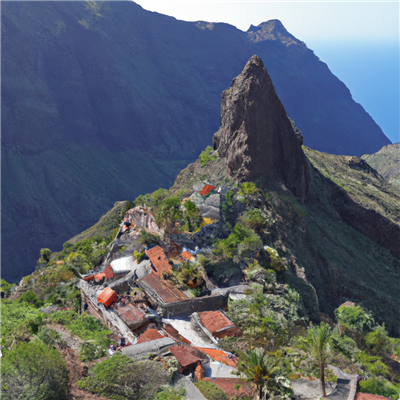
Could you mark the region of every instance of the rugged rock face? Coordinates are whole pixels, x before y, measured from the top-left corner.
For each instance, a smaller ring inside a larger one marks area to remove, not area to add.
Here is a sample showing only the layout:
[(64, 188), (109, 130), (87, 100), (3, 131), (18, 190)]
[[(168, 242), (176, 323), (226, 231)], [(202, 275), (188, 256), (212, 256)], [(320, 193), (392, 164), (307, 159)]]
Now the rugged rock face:
[(304, 43), (300, 41), (288, 32), (280, 21), (275, 19), (276, 20), (270, 20), (262, 23), (257, 26), (251, 25), (247, 32), (250, 40), (256, 43), (265, 40), (280, 41), (287, 46), (291, 45), (295, 45), (301, 47), (306, 47)]
[(278, 97), (270, 77), (267, 72), (262, 61), (258, 56), (253, 55), (240, 75), (233, 80), (230, 88), (223, 92), (221, 107), (221, 126), (218, 132), (214, 135), (213, 142), (214, 147), (222, 158), (227, 158), (229, 174), (239, 181), (253, 181), (265, 177), (282, 180), (303, 203), (310, 188), (310, 176), (307, 162), (299, 141), (295, 134), (290, 121), (283, 106)]
[(219, 127), (218, 107), (222, 92), (240, 72), (249, 58), (256, 53), (262, 58), (288, 114), (303, 132), (305, 146), (336, 154), (360, 155), (374, 152), (390, 142), (368, 114), (352, 98), (349, 90), (305, 44), (288, 33), (279, 21), (268, 21), (243, 32), (230, 25), (179, 21), (174, 18), (147, 11), (133, 1), (95, 2), (71, 1), (67, 2), (2, 2), (1, 22), (2, 70), (2, 190), (2, 277), (15, 283), (35, 268), (40, 248), (48, 247), (53, 251), (61, 250), (63, 242), (92, 225), (120, 199), (133, 199), (138, 195), (171, 185), (179, 171), (197, 158)]

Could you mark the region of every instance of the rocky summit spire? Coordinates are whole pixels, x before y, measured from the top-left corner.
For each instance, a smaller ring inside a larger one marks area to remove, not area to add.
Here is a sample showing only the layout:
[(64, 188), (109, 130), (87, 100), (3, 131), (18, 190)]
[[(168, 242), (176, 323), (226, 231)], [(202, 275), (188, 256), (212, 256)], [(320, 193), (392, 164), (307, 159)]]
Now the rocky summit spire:
[(284, 108), (277, 95), (271, 80), (260, 58), (254, 54), (247, 63), (241, 74), (233, 80), (231, 87), (223, 92), (221, 106), (221, 127), (213, 138), (214, 149), (217, 149), (220, 156), (227, 159), (229, 173), (239, 181), (252, 181), (260, 178), (280, 180), (303, 202), (310, 188), (310, 176), (307, 162), (300, 143), (295, 134)]

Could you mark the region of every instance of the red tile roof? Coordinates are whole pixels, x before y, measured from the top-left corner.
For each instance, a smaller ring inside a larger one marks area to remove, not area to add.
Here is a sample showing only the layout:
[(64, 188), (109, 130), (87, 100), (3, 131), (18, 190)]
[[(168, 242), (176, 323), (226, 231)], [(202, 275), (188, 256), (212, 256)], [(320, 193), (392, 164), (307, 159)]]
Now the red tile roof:
[(163, 323), (163, 328), (171, 337), (179, 342), (183, 342), (187, 344), (191, 344), (190, 343), (187, 339), (180, 335), (178, 331), (171, 325), (169, 324)]
[(88, 281), (95, 280), (96, 282), (100, 282), (104, 277), (105, 280), (110, 279), (114, 277), (114, 274), (111, 265), (108, 265), (104, 271), (98, 274), (91, 275), (83, 278), (83, 280)]
[(97, 282), (99, 282), (104, 278), (105, 280), (105, 274), (104, 272), (102, 273), (97, 274), (94, 276), (94, 280)]
[(147, 323), (147, 318), (146, 318), (144, 313), (136, 307), (130, 303), (128, 303), (115, 309), (121, 314), (122, 318), (125, 322), (131, 329), (135, 329), (143, 325), (143, 324)]
[(171, 270), (171, 267), (162, 248), (157, 245), (145, 251), (147, 256), (148, 256), (156, 273), (161, 277), (163, 271), (167, 271)]
[(199, 363), (205, 358), (199, 350), (187, 345), (176, 345), (171, 347), (170, 346), (170, 350), (184, 370), (194, 370)]
[(216, 187), (214, 186), (213, 186), (206, 184), (201, 191), (198, 192), (203, 196), (206, 196), (211, 193), (211, 191)]
[(236, 325), (226, 317), (219, 311), (207, 311), (198, 313), (200, 318), (201, 322), (206, 329), (215, 337), (221, 338), (227, 336), (240, 336), (242, 333)]
[(232, 358), (229, 358), (229, 355), (225, 352), (221, 350), (206, 348), (197, 347), (200, 349), (200, 350), (209, 356), (216, 361), (220, 362), (225, 365), (233, 367), (236, 367), (237, 360), (236, 356), (232, 355)]
[(157, 329), (147, 329), (140, 337), (137, 342), (137, 344), (141, 343), (155, 340), (160, 339), (164, 337), (166, 337), (166, 335), (161, 335)]
[(160, 277), (153, 273), (152, 273), (141, 279), (141, 280), (149, 285), (160, 297), (165, 303), (177, 302), (178, 301), (189, 300), (186, 296), (167, 281), (162, 281)]
[(113, 270), (110, 264), (109, 264), (103, 272), (105, 274), (105, 278), (106, 280), (109, 279), (113, 278), (114, 276)]
[(193, 257), (193, 255), (187, 251), (183, 251), (185, 252), (181, 252), (183, 253), (181, 254), (183, 258), (187, 260), (191, 260)]
[(107, 307), (108, 307), (117, 300), (117, 293), (108, 287), (106, 287), (103, 291), (98, 297), (98, 302), (102, 303)]
[(361, 393), (357, 393), (355, 400), (391, 400), (388, 398), (376, 395)]

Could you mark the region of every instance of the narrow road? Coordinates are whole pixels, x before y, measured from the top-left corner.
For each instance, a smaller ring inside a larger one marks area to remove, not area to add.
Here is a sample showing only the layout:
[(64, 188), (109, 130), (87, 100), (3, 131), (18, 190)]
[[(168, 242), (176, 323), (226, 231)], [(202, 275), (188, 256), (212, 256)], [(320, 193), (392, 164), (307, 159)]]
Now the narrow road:
[(351, 384), (350, 386), (351, 381), (350, 379), (346, 379), (338, 378), (336, 388), (333, 393), (328, 396), (327, 395), (328, 399), (333, 400), (348, 400), (351, 388)]

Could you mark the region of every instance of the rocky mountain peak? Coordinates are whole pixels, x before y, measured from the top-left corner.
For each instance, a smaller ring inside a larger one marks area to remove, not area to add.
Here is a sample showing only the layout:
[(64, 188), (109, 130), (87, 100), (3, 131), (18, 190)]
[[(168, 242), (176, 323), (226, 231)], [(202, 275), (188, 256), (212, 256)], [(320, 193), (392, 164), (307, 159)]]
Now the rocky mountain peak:
[(247, 32), (250, 40), (254, 42), (258, 42), (266, 40), (278, 40), (287, 45), (294, 44), (301, 45), (305, 45), (305, 44), (289, 33), (281, 22), (280, 20), (274, 19), (262, 23), (257, 26), (251, 25)]
[(258, 56), (254, 55), (247, 63), (241, 74), (233, 80), (231, 87), (223, 92), (221, 104), (221, 126), (218, 132), (213, 136), (213, 145), (221, 157), (227, 159), (228, 173), (239, 181), (252, 181), (260, 178), (280, 180), (303, 202), (310, 188), (310, 176), (307, 161), (284, 108), (277, 95), (270, 77), (266, 70), (262, 61)]

